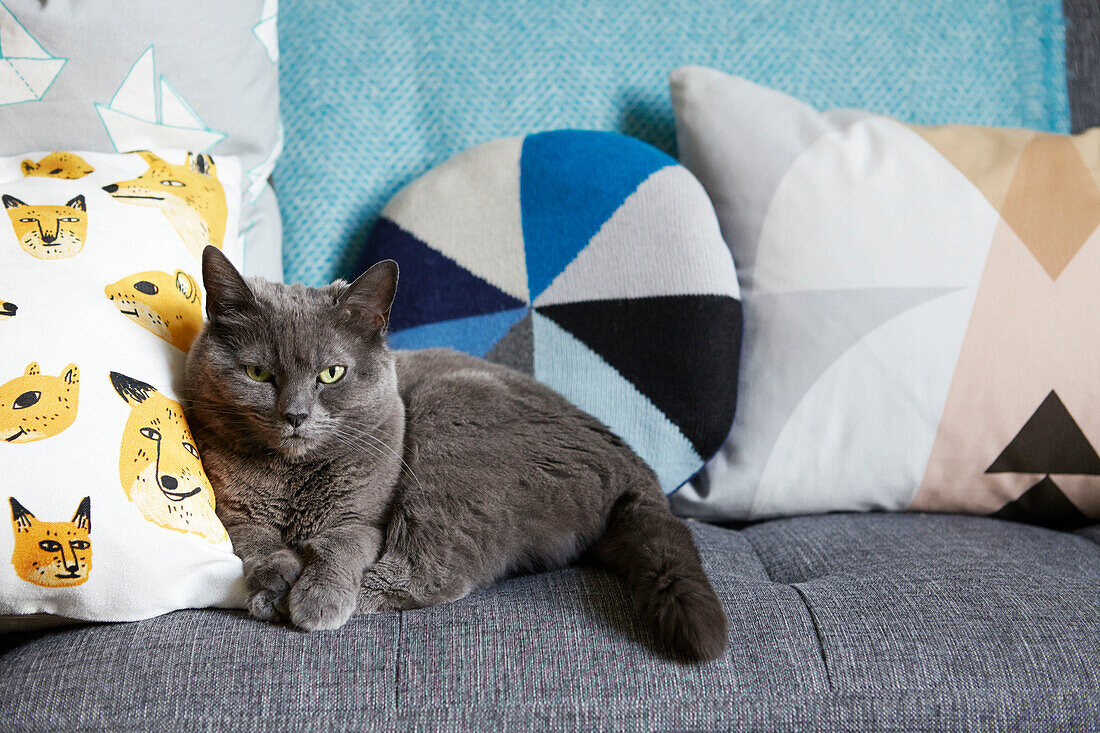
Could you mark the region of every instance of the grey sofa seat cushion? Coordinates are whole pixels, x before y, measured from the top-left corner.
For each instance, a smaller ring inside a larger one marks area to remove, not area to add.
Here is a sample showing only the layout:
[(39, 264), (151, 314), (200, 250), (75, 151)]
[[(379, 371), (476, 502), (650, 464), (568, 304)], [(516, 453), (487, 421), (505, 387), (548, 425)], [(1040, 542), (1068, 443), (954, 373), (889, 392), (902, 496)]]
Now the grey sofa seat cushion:
[(309, 635), (256, 622), (231, 611), (188, 611), (134, 624), (102, 625), (0, 638), (0, 729), (243, 730), (372, 729), (594, 730), (871, 729), (1076, 729), (1100, 726), (1100, 547), (1088, 538), (975, 517), (871, 514), (786, 519), (735, 530), (693, 524), (706, 566), (730, 616), (731, 647), (723, 661), (689, 668), (659, 656), (653, 638), (636, 625), (619, 582), (597, 570), (575, 569), (510, 580), (458, 602), (415, 612), (356, 618), (340, 631)]
[(1039, 690), (1066, 687), (1100, 692), (1100, 555), (1097, 545), (1082, 537), (979, 517), (869, 515), (858, 520), (823, 522), (802, 518), (748, 528), (742, 533), (754, 544), (773, 580), (795, 584), (813, 614), (832, 687), (839, 691), (943, 689), (947, 684), (956, 691)]

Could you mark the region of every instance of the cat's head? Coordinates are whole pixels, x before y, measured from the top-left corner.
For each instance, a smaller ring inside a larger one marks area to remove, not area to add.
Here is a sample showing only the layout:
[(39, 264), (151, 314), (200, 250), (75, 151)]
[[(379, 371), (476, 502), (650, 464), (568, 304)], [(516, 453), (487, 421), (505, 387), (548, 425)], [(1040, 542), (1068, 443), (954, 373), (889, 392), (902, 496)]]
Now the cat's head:
[(193, 344), (187, 360), (184, 400), (188, 413), (230, 445), (273, 451), (291, 460), (309, 459), (370, 442), (364, 436), (392, 417), (400, 407), (393, 357), (385, 345), (385, 332), (398, 278), (397, 264), (389, 260), (376, 264), (350, 285), (342, 280), (321, 288), (278, 284), (251, 277), (247, 282), (221, 252), (208, 246), (203, 255), (203, 275), (208, 321)]

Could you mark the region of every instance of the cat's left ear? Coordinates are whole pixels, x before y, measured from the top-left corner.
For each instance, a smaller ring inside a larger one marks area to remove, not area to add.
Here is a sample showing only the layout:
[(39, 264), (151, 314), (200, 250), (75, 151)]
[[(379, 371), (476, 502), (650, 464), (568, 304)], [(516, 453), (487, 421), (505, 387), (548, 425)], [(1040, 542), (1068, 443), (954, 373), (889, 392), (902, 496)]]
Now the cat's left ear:
[(385, 330), (388, 326), (390, 311), (397, 289), (399, 271), (397, 263), (392, 260), (385, 260), (375, 264), (348, 286), (337, 301), (341, 311), (349, 314), (356, 320), (362, 319), (381, 330)]

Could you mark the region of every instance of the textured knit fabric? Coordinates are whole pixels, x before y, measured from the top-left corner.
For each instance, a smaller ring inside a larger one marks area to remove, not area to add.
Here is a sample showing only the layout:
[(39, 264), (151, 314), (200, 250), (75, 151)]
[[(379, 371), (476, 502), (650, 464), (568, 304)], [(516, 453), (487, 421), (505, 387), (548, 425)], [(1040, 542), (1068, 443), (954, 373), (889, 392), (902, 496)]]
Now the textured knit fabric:
[(911, 123), (961, 122), (1068, 131), (1061, 0), (936, 0), (902, 3), (879, 0), (836, 0), (827, 4), (797, 0), (644, 0), (562, 1), (410, 0), (388, 3), (305, 0), (285, 4), (280, 15), (281, 75), (287, 147), (275, 177), (286, 224), (286, 277), (317, 285), (349, 270), (382, 206), (406, 183), (454, 154), (490, 139), (564, 127), (621, 131), (674, 153), (672, 114), (666, 91), (667, 74), (678, 65), (707, 64), (789, 92), (819, 107), (857, 107), (887, 113)]
[(671, 74), (682, 160), (710, 193), (742, 284), (746, 322), (738, 413), (728, 439), (700, 479), (675, 495), (676, 509), (698, 517), (738, 518), (863, 509), (974, 512), (1069, 529), (1100, 516), (1100, 391), (1095, 366), (1100, 360), (1100, 250), (1100, 129), (1069, 136), (970, 125), (907, 126), (890, 117), (854, 110), (816, 111), (792, 97), (712, 69), (685, 66)]
[(97, 626), (0, 638), (0, 729), (11, 731), (114, 729), (118, 730), (597, 730), (1082, 730), (1100, 727), (1100, 600), (1100, 547), (1083, 537), (981, 518), (908, 515), (835, 515), (774, 521), (739, 531), (696, 525), (694, 535), (730, 620), (730, 647), (724, 659), (697, 667), (682, 666), (655, 655), (654, 640), (636, 624), (620, 582), (600, 572), (576, 569), (510, 580), (457, 602), (420, 611), (356, 618), (338, 632), (307, 634), (259, 623), (227, 611), (181, 612), (135, 624)]
[(147, 149), (169, 149), (222, 156), (239, 156), (242, 163), (242, 230), (247, 230), (244, 272), (278, 279), (282, 277), (281, 229), (278, 209), (268, 179), (281, 149), (278, 78), (277, 0), (202, 0), (186, 3), (139, 0), (5, 0), (0, 3), (0, 155), (14, 155), (34, 150), (80, 150), (118, 152)]
[(615, 431), (653, 468), (667, 493), (681, 486), (722, 445), (734, 416), (741, 318), (736, 272), (705, 190), (686, 169), (652, 146), (618, 134), (587, 131), (555, 131), (487, 143), (456, 156), (403, 189), (385, 209), (364, 250), (360, 268), (389, 257), (398, 262), (402, 272), (390, 323), (390, 345), (399, 348), (451, 347), (516, 368), (550, 386)]

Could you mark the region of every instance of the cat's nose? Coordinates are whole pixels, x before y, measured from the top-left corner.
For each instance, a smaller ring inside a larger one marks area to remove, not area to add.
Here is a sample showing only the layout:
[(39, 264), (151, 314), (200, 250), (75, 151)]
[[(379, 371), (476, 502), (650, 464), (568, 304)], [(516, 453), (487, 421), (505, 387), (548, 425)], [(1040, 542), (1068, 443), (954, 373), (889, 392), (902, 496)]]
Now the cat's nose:
[(115, 184), (111, 184), (102, 187), (105, 192), (109, 193), (113, 193), (118, 190), (118, 186)]
[(178, 481), (174, 477), (167, 475), (163, 475), (161, 478), (161, 484), (164, 489), (171, 491), (177, 489)]
[(295, 428), (299, 427), (308, 417), (308, 413), (291, 413), (289, 412), (284, 414), (285, 418), (290, 425)]
[(45, 232), (42, 236), (43, 241), (48, 244), (54, 242), (57, 236), (50, 234), (45, 234)]

